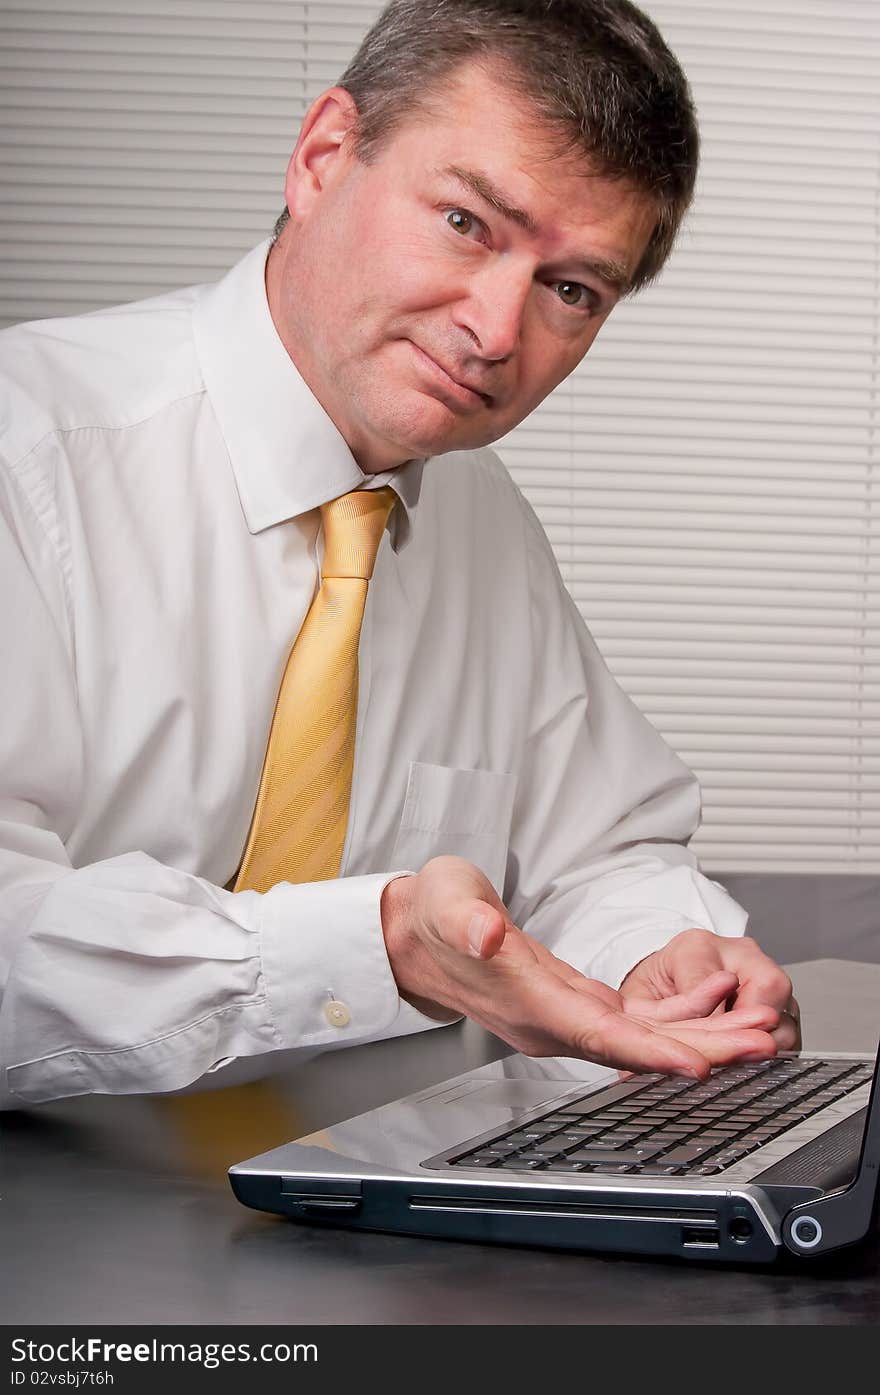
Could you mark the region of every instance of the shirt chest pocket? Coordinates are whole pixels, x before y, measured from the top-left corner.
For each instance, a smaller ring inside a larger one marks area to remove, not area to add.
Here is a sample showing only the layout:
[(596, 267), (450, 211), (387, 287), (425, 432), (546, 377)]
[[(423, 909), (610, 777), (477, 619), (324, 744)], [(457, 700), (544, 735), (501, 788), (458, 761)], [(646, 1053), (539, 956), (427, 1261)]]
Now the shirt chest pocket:
[(453, 854), (466, 859), (481, 869), (501, 897), (505, 874), (508, 844), (517, 779), (515, 774), (473, 769), (454, 768), (413, 761), (410, 765), (403, 812), (391, 859), (391, 867), (418, 871), (430, 858), (444, 854)]

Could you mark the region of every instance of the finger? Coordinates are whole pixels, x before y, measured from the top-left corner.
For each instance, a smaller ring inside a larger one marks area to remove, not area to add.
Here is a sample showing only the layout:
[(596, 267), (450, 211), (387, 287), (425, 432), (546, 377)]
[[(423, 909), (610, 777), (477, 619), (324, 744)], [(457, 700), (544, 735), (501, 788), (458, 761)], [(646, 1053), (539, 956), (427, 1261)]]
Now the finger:
[(672, 1027), (679, 1025), (697, 1026), (712, 1032), (754, 1028), (773, 1032), (780, 1024), (780, 1015), (778, 1011), (766, 1004), (759, 1004), (753, 1007), (735, 1008), (723, 1013), (704, 1016), (687, 1016), (673, 1017), (666, 1006), (675, 1000), (664, 1000), (660, 1003), (647, 999), (643, 1000), (627, 1000), (625, 1010), (630, 1015), (657, 1025), (667, 1024)]
[(673, 1028), (681, 1040), (691, 1045), (707, 1058), (713, 1067), (742, 1062), (764, 1060), (774, 1057), (777, 1053), (778, 1047), (773, 1035), (763, 1030), (709, 1031), (701, 1023), (693, 1027), (685, 1026)]
[(728, 998), (735, 994), (738, 987), (738, 978), (732, 971), (716, 970), (683, 992), (676, 993), (664, 998), (639, 999), (624, 991), (623, 995), (626, 1002), (640, 1003), (649, 1002), (653, 1004), (653, 1019), (657, 1021), (677, 1021), (698, 1017), (707, 1017), (718, 1008), (723, 1006)]
[[(757, 1028), (770, 1031), (779, 1025), (779, 1012), (767, 1004), (758, 1003), (753, 1006), (724, 1011), (726, 1001), (739, 984), (736, 975), (728, 971), (719, 971), (693, 990), (662, 999), (619, 993), (599, 981), (590, 979), (563, 961), (555, 958), (545, 947), (533, 943), (533, 948), (542, 955), (540, 963), (545, 964), (574, 989), (592, 999), (598, 998), (611, 1007), (620, 1008), (628, 1015), (652, 1024), (677, 1023), (700, 1024), (711, 1030), (734, 1030), (740, 1028)], [(719, 1018), (710, 1015), (719, 1005), (723, 1011)]]
[(791, 997), (787, 1005), (780, 1014), (780, 1019), (777, 1027), (772, 1034), (780, 1051), (800, 1051), (802, 1047), (802, 1033), (799, 1006), (795, 998)]
[(665, 974), (675, 992), (682, 993), (699, 990), (700, 986), (720, 971), (737, 972), (735, 963), (722, 959), (722, 951), (726, 942), (720, 937), (710, 932), (695, 930), (680, 932), (660, 953)]
[(727, 967), (736, 973), (739, 979), (739, 986), (736, 993), (736, 1003), (740, 1006), (751, 1006), (759, 1002), (768, 1003), (779, 1011), (785, 1010), (792, 997), (792, 981), (779, 965), (761, 950), (757, 942), (747, 936), (738, 940), (728, 940), (724, 942), (723, 953)]
[(552, 1022), (554, 1032), (566, 1045), (549, 1054), (570, 1054), (602, 1064), (639, 1072), (658, 1072), (704, 1079), (710, 1070), (710, 1060), (697, 1048), (687, 1042), (628, 1016), (618, 1008), (571, 987), (552, 974), (545, 974), (538, 985), (539, 1015), (532, 1019)]
[[(710, 1068), (740, 1062), (764, 1060), (774, 1057), (778, 1048), (771, 1034), (761, 1029), (738, 1028), (734, 1030), (708, 1030), (701, 1019), (693, 1023), (658, 1025), (653, 1031), (654, 1040), (651, 1044), (631, 1042), (631, 1047), (651, 1052), (656, 1060), (674, 1043), (691, 1048)], [(634, 1065), (630, 1062), (618, 1062), (632, 1069), (664, 1070), (659, 1064)], [(696, 1072), (703, 1078), (708, 1073), (701, 1065)], [(687, 1074), (689, 1070), (681, 1070), (673, 1073)]]
[(772, 1032), (779, 1027), (780, 1015), (777, 1010), (765, 1004), (760, 1004), (753, 1008), (734, 1008), (722, 1014), (700, 1019), (692, 1019), (693, 1025), (712, 1032), (755, 1028), (768, 1032)]

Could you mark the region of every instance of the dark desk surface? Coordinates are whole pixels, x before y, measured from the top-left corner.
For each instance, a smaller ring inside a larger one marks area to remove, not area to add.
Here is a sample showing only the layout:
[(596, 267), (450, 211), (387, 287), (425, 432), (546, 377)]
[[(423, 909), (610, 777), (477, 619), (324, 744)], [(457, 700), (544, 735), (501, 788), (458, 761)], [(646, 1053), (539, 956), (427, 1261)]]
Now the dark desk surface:
[[(245, 1209), (234, 1199), (225, 1177), (226, 1164), (506, 1053), (502, 1045), (467, 1023), (441, 1031), (324, 1057), (298, 1072), (284, 1071), (265, 1094), (281, 1106), (263, 1135), (249, 1117), (251, 1134), (210, 1147), (210, 1124), (189, 1140), (179, 1102), (140, 1098), (88, 1098), (0, 1116), (0, 1311), (6, 1324), (144, 1323), (567, 1324), (874, 1324), (880, 1316), (880, 1246), (877, 1241), (809, 1267), (793, 1259), (780, 1270), (726, 1268), (374, 1235), (300, 1226)], [(809, 1049), (875, 1050), (880, 999), (880, 966), (817, 960), (791, 970), (802, 1001)]]

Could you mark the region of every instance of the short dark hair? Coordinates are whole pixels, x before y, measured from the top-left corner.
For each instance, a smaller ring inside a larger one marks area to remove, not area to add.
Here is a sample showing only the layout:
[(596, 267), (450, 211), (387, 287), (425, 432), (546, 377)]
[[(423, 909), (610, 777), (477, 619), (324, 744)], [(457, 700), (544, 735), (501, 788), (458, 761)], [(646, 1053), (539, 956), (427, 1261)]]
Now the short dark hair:
[[(628, 0), (391, 0), (368, 32), (340, 80), (354, 100), (359, 117), (353, 136), (357, 157), (368, 164), (396, 129), (426, 108), (442, 81), (468, 60), (502, 65), (515, 90), (533, 105), (564, 153), (580, 152), (589, 157), (591, 168), (606, 178), (620, 179), (655, 200), (658, 222), (631, 283), (634, 290), (650, 282), (665, 264), (693, 194), (700, 149), (693, 100), (683, 71), (652, 21)], [(289, 217), (286, 208), (274, 226), (276, 239)]]

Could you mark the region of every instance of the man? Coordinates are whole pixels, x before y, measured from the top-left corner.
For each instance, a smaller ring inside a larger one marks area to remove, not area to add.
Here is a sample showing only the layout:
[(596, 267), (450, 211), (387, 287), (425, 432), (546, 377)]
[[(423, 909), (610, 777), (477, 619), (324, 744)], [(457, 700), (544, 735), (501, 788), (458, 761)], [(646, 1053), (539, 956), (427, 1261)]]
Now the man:
[[(703, 1076), (714, 1063), (762, 1057), (798, 1042), (790, 980), (743, 933), (745, 913), (699, 871), (685, 845), (700, 817), (695, 781), (612, 681), (564, 588), (539, 523), (487, 445), (511, 429), (576, 367), (620, 298), (662, 267), (694, 187), (697, 138), (685, 80), (652, 25), (624, 0), (396, 0), (370, 33), (342, 81), (311, 104), (290, 162), (278, 238), (252, 251), (222, 282), (93, 315), (20, 327), (3, 336), (3, 646), (10, 686), (0, 760), (2, 866), (0, 1056), (9, 1104), (79, 1093), (177, 1090), (237, 1058), (352, 1044), (470, 1015), (520, 1050)], [(341, 610), (338, 577), (358, 578), (355, 704), (330, 699), (320, 653)], [(350, 570), (330, 500), (348, 512), (386, 501), (391, 513), (375, 555)], [(331, 778), (324, 747), (341, 735)], [(288, 849), (266, 875), (268, 847)]]

